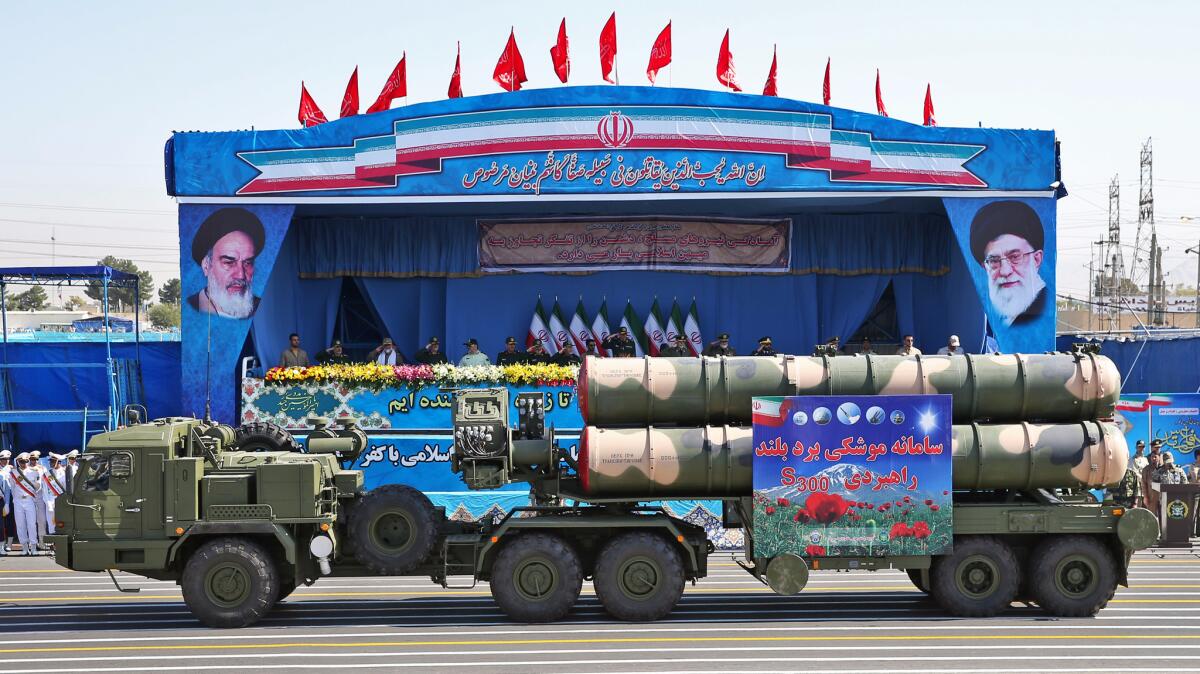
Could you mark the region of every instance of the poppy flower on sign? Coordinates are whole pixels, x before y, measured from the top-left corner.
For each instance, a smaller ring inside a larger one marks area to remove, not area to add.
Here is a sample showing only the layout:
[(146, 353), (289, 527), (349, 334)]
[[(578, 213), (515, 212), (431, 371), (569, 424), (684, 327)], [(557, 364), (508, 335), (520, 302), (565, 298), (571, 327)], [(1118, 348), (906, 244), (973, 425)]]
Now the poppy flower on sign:
[(774, 514), (775, 510), (776, 509), (772, 506), (767, 506), (765, 509), (765, 514), (770, 515)]
[(807, 510), (803, 508), (798, 508), (793, 517), (794, 522), (800, 523), (804, 523), (808, 522), (812, 519), (811, 516)]
[(810, 556), (823, 556), (826, 554), (826, 550), (823, 546), (815, 545), (808, 545), (805, 550), (805, 553)]
[(815, 521), (826, 524), (833, 522), (845, 515), (849, 507), (849, 502), (838, 495), (819, 492), (814, 492), (807, 497), (805, 507)]

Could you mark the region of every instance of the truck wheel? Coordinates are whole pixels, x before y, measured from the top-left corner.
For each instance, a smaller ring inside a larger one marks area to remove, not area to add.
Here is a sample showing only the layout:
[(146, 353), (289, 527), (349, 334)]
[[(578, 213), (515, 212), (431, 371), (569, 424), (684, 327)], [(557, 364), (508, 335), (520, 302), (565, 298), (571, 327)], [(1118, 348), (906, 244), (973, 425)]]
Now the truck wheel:
[(594, 576), (594, 585), (600, 601), (608, 613), (617, 620), (636, 621), (653, 621), (664, 617), (673, 611), (684, 590), (684, 569), (678, 551), (661, 537), (645, 532), (633, 532), (615, 538), (600, 550)]
[(273, 606), (279, 593), (279, 574), (269, 553), (258, 543), (243, 538), (227, 537), (205, 542), (192, 555), (185, 566), (181, 582), (183, 597), (188, 608), (201, 622), (210, 627), (221, 628), (243, 627), (254, 624), (267, 614)]
[(300, 444), (292, 435), (279, 425), (269, 422), (258, 421), (242, 425), (236, 429), (235, 440), (237, 448), (242, 451), (272, 451), (303, 452), (304, 448)]
[(930, 594), (930, 589), (926, 583), (922, 579), (922, 574), (920, 569), (907, 569), (906, 572), (910, 580), (918, 590), (926, 594)]
[(407, 485), (384, 485), (369, 492), (354, 505), (348, 525), (351, 547), (356, 558), (374, 573), (385, 575), (398, 575), (413, 570), (428, 557), (438, 537), (438, 525), (434, 506), (423, 493)]
[(1034, 601), (1051, 615), (1065, 617), (1090, 617), (1099, 612), (1115, 594), (1117, 584), (1115, 564), (1111, 554), (1100, 542), (1090, 537), (1079, 535), (1050, 537), (1035, 549), (1032, 560), (1030, 588)]
[(505, 545), (498, 553), (491, 571), (490, 589), (497, 604), (511, 619), (522, 622), (550, 622), (562, 618), (572, 609), (580, 594), (583, 576), (580, 561), (574, 549), (556, 536), (538, 533), (523, 534)]
[(952, 555), (935, 557), (930, 571), (931, 594), (941, 607), (953, 615), (968, 617), (991, 617), (1008, 608), (1016, 594), (1020, 579), (1020, 569), (1015, 556), (1007, 544), (997, 538), (988, 536), (964, 536), (956, 539)]

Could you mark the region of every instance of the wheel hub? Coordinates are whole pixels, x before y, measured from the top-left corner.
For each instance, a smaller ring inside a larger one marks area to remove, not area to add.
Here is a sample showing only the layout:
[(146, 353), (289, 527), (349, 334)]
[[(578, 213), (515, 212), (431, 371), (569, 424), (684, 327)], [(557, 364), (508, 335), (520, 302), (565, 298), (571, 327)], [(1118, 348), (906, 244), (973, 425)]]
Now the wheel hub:
[(655, 563), (650, 559), (641, 557), (636, 557), (625, 561), (618, 571), (618, 578), (622, 592), (629, 597), (635, 599), (643, 599), (653, 594), (657, 589), (661, 581), (661, 572)]
[(371, 530), (372, 541), (379, 547), (394, 552), (402, 551), (412, 543), (412, 535), (413, 529), (410, 521), (404, 514), (392, 512), (383, 514), (377, 518)]
[(998, 584), (999, 572), (995, 564), (990, 559), (980, 556), (972, 556), (961, 564), (957, 580), (960, 591), (972, 598), (978, 599), (986, 597), (994, 592)]
[(526, 561), (517, 567), (514, 572), (514, 584), (519, 593), (524, 597), (532, 601), (538, 601), (551, 594), (557, 582), (557, 574), (552, 563), (541, 559), (532, 559)]
[(210, 571), (206, 580), (206, 589), (211, 599), (217, 604), (228, 607), (236, 606), (243, 602), (250, 593), (250, 577), (244, 568), (234, 564), (223, 564)]
[(1093, 590), (1098, 580), (1098, 574), (1095, 565), (1089, 558), (1078, 555), (1072, 555), (1059, 563), (1056, 575), (1056, 583), (1060, 591), (1069, 596), (1076, 597), (1086, 596)]

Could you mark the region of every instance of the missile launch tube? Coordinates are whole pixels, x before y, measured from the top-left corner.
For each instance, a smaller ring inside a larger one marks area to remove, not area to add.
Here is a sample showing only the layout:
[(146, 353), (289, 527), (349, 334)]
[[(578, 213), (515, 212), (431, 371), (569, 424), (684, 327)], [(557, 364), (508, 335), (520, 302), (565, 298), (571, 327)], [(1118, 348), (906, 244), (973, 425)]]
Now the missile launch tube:
[(752, 397), (757, 396), (912, 394), (947, 393), (953, 395), (953, 417), (958, 424), (986, 420), (996, 422), (1071, 422), (1112, 416), (1120, 387), (1120, 374), (1111, 359), (1095, 354), (1014, 354), (1004, 355), (932, 356), (815, 356), (663, 358), (607, 358), (585, 357), (578, 384), (580, 409), (587, 424), (598, 426), (645, 426), (659, 424), (687, 426), (750, 423)]
[[(583, 494), (599, 498), (635, 498), (639, 500), (687, 497), (717, 498), (749, 496), (752, 489), (752, 467), (755, 450), (749, 427), (714, 426), (686, 428), (599, 428), (589, 425), (580, 437), (579, 472)], [(1128, 449), (1123, 433), (1112, 423), (1088, 421), (1068, 424), (962, 424), (953, 427), (952, 465), (954, 489), (1102, 488), (1118, 484), (1128, 464)], [(881, 457), (876, 471), (891, 470), (885, 456)], [(796, 466), (803, 466), (801, 456), (795, 456)]]

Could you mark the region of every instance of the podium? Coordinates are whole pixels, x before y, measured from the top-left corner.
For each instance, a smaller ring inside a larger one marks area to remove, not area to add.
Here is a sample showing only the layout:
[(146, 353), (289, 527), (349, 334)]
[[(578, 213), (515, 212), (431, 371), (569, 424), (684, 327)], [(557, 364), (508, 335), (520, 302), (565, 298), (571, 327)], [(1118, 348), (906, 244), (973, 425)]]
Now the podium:
[(1196, 529), (1198, 501), (1200, 501), (1200, 484), (1162, 484), (1160, 500), (1160, 521), (1162, 525), (1162, 537), (1158, 547), (1173, 548), (1192, 548), (1191, 538)]

